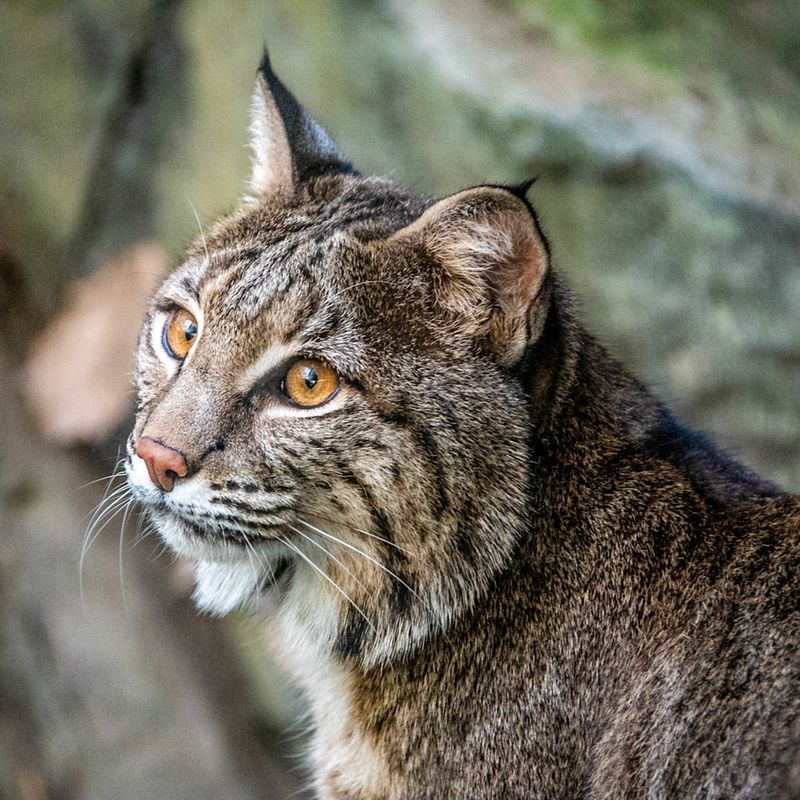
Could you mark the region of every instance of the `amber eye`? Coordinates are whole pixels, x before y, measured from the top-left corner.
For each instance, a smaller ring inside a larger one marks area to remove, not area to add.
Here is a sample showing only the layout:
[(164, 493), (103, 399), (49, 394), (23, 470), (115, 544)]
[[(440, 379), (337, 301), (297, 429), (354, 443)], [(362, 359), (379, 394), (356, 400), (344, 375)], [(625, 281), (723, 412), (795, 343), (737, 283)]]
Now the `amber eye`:
[(330, 365), (320, 360), (303, 358), (293, 363), (284, 377), (283, 388), (287, 396), (296, 404), (308, 407), (320, 405), (331, 398), (336, 392), (339, 386), (339, 377)]
[(187, 356), (197, 336), (198, 326), (194, 316), (188, 311), (184, 309), (176, 309), (169, 314), (165, 323), (163, 334), (163, 342), (165, 349), (170, 356), (182, 360)]

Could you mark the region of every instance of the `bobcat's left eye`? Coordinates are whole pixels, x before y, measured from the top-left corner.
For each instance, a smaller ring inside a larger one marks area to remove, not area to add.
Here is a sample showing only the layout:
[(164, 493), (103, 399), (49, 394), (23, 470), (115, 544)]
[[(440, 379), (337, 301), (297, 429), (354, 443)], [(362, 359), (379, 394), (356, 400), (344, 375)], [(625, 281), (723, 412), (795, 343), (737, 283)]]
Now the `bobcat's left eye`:
[(168, 354), (174, 358), (182, 360), (187, 356), (193, 345), (198, 333), (197, 321), (189, 311), (180, 308), (172, 311), (166, 319), (162, 338), (164, 347)]
[(295, 403), (301, 406), (311, 407), (320, 405), (333, 397), (339, 387), (339, 377), (333, 368), (327, 363), (317, 359), (301, 358), (293, 363), (285, 375), (282, 388), (288, 397)]

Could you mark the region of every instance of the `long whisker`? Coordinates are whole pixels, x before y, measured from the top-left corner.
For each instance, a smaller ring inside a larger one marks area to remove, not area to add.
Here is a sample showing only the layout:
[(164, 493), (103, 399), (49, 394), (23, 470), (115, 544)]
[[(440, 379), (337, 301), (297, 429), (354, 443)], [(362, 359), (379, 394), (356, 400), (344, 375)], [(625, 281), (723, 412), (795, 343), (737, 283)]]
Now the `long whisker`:
[(357, 282), (349, 285), (339, 290), (341, 292), (350, 290), (356, 288), (360, 286), (372, 284), (385, 284), (394, 285), (392, 281), (376, 279), (371, 280), (366, 280)]
[(421, 601), (426, 608), (428, 607), (426, 601), (406, 582), (395, 573), (370, 555), (360, 549), (298, 517), (298, 521), (317, 533), (357, 553), (375, 565), (410, 591), (415, 597)]
[(97, 518), (101, 516), (107, 506), (116, 498), (125, 492), (129, 488), (123, 483), (118, 486), (109, 495), (109, 489), (107, 488), (102, 498), (89, 515), (90, 519), (87, 523), (87, 533), (84, 537), (84, 542), (88, 537), (88, 533), (92, 528)]
[(112, 501), (108, 503), (96, 520), (90, 530), (90, 537), (87, 541), (82, 556), (85, 557), (92, 545), (99, 535), (127, 504), (128, 498), (125, 494), (121, 494)]
[(132, 547), (136, 547), (150, 532), (149, 525), (145, 528), (144, 523), (144, 515), (140, 512), (136, 514), (136, 528), (132, 545)]
[(321, 544), (312, 538), (290, 524), (288, 527), (313, 545), (321, 550), (333, 561), (337, 564), (361, 586), (365, 589), (368, 589), (361, 580), (339, 559), (335, 556), (326, 548)]
[[(109, 494), (116, 478), (121, 477), (121, 472), (118, 468), (120, 465), (121, 459), (117, 461), (114, 469), (110, 475), (92, 482), (93, 483), (106, 480), (107, 484), (101, 499), (88, 516), (91, 518), (87, 524), (87, 528), (89, 528), (97, 515), (101, 512), (104, 506), (109, 499)], [(122, 487), (123, 484), (115, 488), (115, 495)], [(86, 537), (83, 538), (85, 542)]]
[(249, 542), (246, 534), (243, 534), (245, 541), (248, 541), (255, 557), (262, 566), (268, 573), (271, 582), (274, 582), (275, 578), (275, 571), (273, 565), (267, 560), (261, 557), (253, 544)]
[(84, 539), (79, 562), (79, 585), (80, 593), (83, 603), (83, 569), (87, 555), (92, 545), (103, 531), (123, 509), (127, 507), (131, 501), (123, 490), (129, 490), (127, 486), (122, 486), (113, 493), (100, 511), (94, 515), (93, 521), (88, 529)]
[(373, 632), (377, 633), (375, 626), (369, 618), (341, 587), (322, 570), (304, 553), (287, 539), (280, 538), (281, 542), (292, 550), (299, 556), (321, 576), (334, 587), (359, 614), (367, 623)]
[[(261, 558), (251, 541), (245, 533), (241, 534), (247, 546), (263, 569), (269, 574), (270, 583), (274, 583), (276, 577), (273, 565), (267, 560)], [(258, 573), (255, 575), (257, 584), (260, 583)]]
[(137, 524), (137, 530), (135, 538), (132, 544), (132, 548), (136, 548), (150, 536), (155, 533), (154, 529), (150, 525), (143, 527)]
[(160, 559), (166, 555), (172, 555), (172, 552), (168, 545), (163, 541), (157, 538), (158, 549), (153, 551), (150, 557), (150, 561), (156, 561)]
[(130, 614), (125, 588), (123, 564), (124, 539), (127, 522), (134, 501), (134, 497), (130, 496), (125, 506), (120, 527), (118, 554), (118, 566), (122, 604), (126, 614), (129, 618)]
[[(92, 485), (105, 481), (113, 482), (114, 479), (121, 477), (125, 475), (124, 469), (120, 470), (115, 470), (109, 475), (103, 476), (83, 484), (78, 487), (80, 491)], [(119, 461), (116, 465), (119, 466)]]
[(243, 538), (246, 546), (246, 551), (253, 573), (253, 578), (256, 585), (259, 583), (259, 572), (253, 557), (254, 555), (258, 561), (258, 558), (254, 549), (246, 535), (243, 534)]
[(416, 555), (411, 551), (398, 545), (390, 540), (368, 531), (348, 524), (342, 521), (329, 518), (314, 512), (304, 510), (302, 513), (308, 516), (316, 518), (333, 525), (340, 525), (352, 531), (380, 541), (406, 554), (413, 556)]
[(108, 497), (104, 499), (95, 511), (90, 522), (87, 527), (82, 544), (82, 556), (83, 558), (93, 542), (95, 538), (95, 534), (99, 525), (112, 509), (119, 507), (126, 499), (128, 487), (124, 485), (119, 487)]
[(120, 485), (109, 496), (109, 491), (113, 477), (112, 476), (102, 498), (98, 503), (90, 514), (90, 518), (82, 541), (81, 552), (81, 560), (85, 556), (85, 552), (88, 548), (89, 542), (93, 531), (100, 518), (107, 512), (107, 510), (124, 491), (125, 485)]

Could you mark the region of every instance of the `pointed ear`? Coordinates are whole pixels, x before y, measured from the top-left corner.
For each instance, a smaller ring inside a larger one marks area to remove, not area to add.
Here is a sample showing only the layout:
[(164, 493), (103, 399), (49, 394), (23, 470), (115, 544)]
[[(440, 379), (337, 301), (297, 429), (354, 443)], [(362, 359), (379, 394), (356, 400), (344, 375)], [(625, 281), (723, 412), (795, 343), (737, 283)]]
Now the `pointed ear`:
[(258, 73), (251, 103), (251, 147), (253, 155), (250, 188), (255, 195), (276, 195), (291, 196), (298, 184), (314, 176), (330, 172), (353, 172), (351, 165), (342, 160), (334, 143), (323, 129), (304, 109), (273, 72), (266, 49)]
[(503, 187), (485, 186), (466, 190), (439, 201), (408, 227), (394, 234), (393, 239), (415, 243), (433, 262), (435, 291), (438, 304), (449, 313), (454, 315), (468, 332), (481, 340), (503, 365), (512, 365), (518, 361), (527, 345), (535, 341), (540, 335), (549, 301), (549, 250), (533, 210), (521, 194)]

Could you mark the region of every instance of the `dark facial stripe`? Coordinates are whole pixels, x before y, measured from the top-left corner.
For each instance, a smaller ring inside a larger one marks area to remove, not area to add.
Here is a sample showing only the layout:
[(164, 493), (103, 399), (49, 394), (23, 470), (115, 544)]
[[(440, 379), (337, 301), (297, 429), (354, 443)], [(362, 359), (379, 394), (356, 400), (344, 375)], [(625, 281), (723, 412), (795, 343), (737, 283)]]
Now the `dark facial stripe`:
[(180, 280), (180, 287), (191, 297), (196, 297), (197, 293), (197, 285), (195, 277), (191, 275), (184, 275)]
[(398, 614), (404, 614), (410, 608), (412, 597), (412, 593), (408, 585), (409, 583), (408, 577), (403, 574), (393, 570), (403, 582), (392, 578), (392, 591), (389, 600), (392, 610)]
[(247, 503), (224, 496), (219, 497), (214, 497), (210, 498), (210, 503), (216, 505), (221, 505), (241, 511), (254, 514), (271, 515), (278, 514), (285, 511), (290, 511), (294, 508), (292, 504), (280, 504), (268, 509), (254, 507)]
[(218, 438), (215, 442), (204, 450), (199, 457), (198, 461), (202, 462), (206, 457), (215, 452), (219, 452), (224, 451), (226, 446), (226, 442), (224, 438)]
[[(396, 542), (390, 522), (387, 517), (378, 507), (370, 489), (352, 470), (345, 462), (339, 460), (336, 465), (343, 480), (357, 489), (361, 495), (365, 505), (380, 536), (392, 543)], [(405, 556), (394, 547), (386, 545), (393, 559), (396, 554), (405, 561)]]
[(417, 425), (407, 412), (402, 404), (398, 404), (391, 409), (377, 409), (378, 415), (386, 422), (395, 426), (405, 428), (410, 428), (420, 449), (426, 457), (430, 470), (434, 477), (436, 492), (433, 509), (434, 514), (441, 516), (449, 506), (449, 496), (439, 451), (434, 435), (428, 427), (423, 424)]
[(317, 320), (311, 320), (305, 327), (313, 332), (314, 336), (320, 339), (327, 339), (332, 337), (338, 332), (342, 319), (340, 311), (334, 308), (329, 308), (324, 316)]
[(415, 431), (416, 438), (429, 463), (430, 469), (434, 477), (436, 488), (436, 495), (434, 499), (433, 513), (437, 516), (441, 516), (449, 506), (448, 489), (444, 475), (437, 444), (431, 430), (425, 426), (420, 426)]
[(358, 656), (363, 648), (365, 635), (367, 630), (367, 622), (353, 610), (349, 610), (346, 623), (343, 626), (338, 636), (334, 647), (336, 652), (343, 658), (354, 658)]
[(390, 408), (379, 408), (375, 411), (381, 419), (388, 424), (404, 428), (410, 426), (410, 420), (405, 409), (401, 404), (398, 404)]
[[(310, 322), (319, 309), (320, 303), (320, 297), (316, 291), (310, 291), (307, 295), (302, 305), (298, 307), (294, 316), (294, 324), (288, 329), (284, 331), (283, 336), (285, 342), (289, 342), (297, 336), (310, 325)], [(272, 305), (279, 305), (283, 300), (283, 296), (276, 298)], [(296, 302), (292, 305), (298, 306)]]

